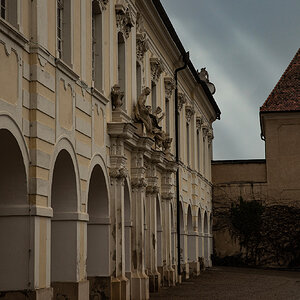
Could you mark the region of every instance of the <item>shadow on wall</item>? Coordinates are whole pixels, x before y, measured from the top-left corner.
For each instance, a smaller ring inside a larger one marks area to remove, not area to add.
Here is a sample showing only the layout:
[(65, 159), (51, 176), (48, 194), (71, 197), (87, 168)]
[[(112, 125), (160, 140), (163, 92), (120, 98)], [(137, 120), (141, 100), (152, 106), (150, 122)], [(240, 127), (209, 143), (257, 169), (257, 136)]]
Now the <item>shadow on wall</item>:
[[(214, 228), (215, 244), (213, 259), (214, 265), (243, 266), (258, 266), (279, 267), (300, 268), (300, 208), (278, 205), (267, 206), (261, 201), (253, 200), (245, 202), (241, 196), (238, 201), (231, 204), (231, 207), (215, 209), (215, 224)], [(226, 243), (221, 244), (220, 240), (226, 238)], [(222, 213), (222, 218), (218, 217)]]

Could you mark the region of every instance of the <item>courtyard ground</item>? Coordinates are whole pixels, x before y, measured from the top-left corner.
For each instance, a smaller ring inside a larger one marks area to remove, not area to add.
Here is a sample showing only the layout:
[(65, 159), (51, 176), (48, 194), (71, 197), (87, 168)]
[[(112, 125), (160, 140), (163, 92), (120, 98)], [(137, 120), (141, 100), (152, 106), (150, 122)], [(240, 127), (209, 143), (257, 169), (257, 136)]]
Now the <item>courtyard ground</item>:
[(220, 267), (213, 267), (201, 273), (199, 277), (191, 279), (175, 287), (169, 288), (162, 288), (158, 294), (151, 294), (149, 299), (198, 299), (202, 300), (212, 299), (233, 300), (237, 299), (246, 300), (250, 299), (261, 300), (272, 300), (276, 299), (293, 300), (300, 300), (300, 271), (273, 270), (244, 268)]

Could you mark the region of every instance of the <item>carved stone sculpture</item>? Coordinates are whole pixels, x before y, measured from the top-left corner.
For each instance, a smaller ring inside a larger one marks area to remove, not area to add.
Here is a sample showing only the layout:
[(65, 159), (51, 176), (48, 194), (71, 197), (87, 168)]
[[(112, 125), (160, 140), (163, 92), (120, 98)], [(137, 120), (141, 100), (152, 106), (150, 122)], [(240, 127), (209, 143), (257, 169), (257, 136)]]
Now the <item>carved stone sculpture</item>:
[(116, 84), (112, 87), (111, 91), (111, 95), (113, 110), (120, 110), (123, 104), (124, 92), (122, 92), (119, 85), (117, 84)]
[(161, 148), (166, 151), (169, 151), (172, 140), (162, 129), (162, 127), (158, 124), (161, 122), (165, 115), (160, 107), (156, 108), (154, 114), (151, 113), (152, 109), (151, 106), (147, 106), (145, 105), (147, 97), (150, 93), (151, 89), (147, 87), (143, 89), (142, 93), (138, 99), (137, 103), (134, 107), (134, 113), (136, 122), (142, 122), (146, 129), (148, 136), (154, 138), (156, 147)]
[(158, 58), (150, 58), (151, 73), (152, 79), (153, 81), (157, 82), (161, 74), (164, 70), (164, 66), (162, 60)]
[(126, 9), (123, 5), (119, 4), (117, 4), (115, 10), (116, 8), (116, 19), (118, 31), (122, 32), (124, 34), (125, 38), (128, 38), (131, 31), (131, 29), (134, 25), (134, 22), (131, 8), (129, 5)]
[(142, 61), (143, 58), (145, 53), (146, 53), (149, 48), (148, 39), (147, 41), (146, 34), (144, 33), (142, 34), (137, 34), (136, 37), (136, 50), (137, 60)]
[(181, 110), (183, 106), (183, 104), (187, 103), (186, 102), (186, 99), (184, 94), (180, 92), (178, 94), (178, 111), (182, 111)]
[(186, 119), (188, 123), (191, 121), (192, 115), (193, 117), (195, 110), (194, 112), (194, 108), (190, 105), (186, 105), (185, 109), (186, 115)]
[(201, 71), (199, 72), (198, 73), (200, 79), (205, 82), (210, 91), (212, 95), (215, 93), (216, 89), (213, 83), (209, 81), (209, 75), (206, 69), (207, 68), (201, 68)]
[(172, 90), (173, 91), (175, 87), (175, 83), (173, 78), (171, 77), (166, 77), (165, 79), (164, 77), (165, 91), (165, 97), (167, 98), (171, 98), (172, 94)]

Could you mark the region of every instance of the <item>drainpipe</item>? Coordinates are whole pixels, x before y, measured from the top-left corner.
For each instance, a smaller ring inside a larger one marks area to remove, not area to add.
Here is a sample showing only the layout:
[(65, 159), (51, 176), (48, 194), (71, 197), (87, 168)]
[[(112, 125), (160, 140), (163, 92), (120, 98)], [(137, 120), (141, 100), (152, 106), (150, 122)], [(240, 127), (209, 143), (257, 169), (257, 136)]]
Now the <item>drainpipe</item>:
[(189, 52), (186, 52), (183, 58), (185, 64), (181, 67), (176, 69), (174, 74), (175, 86), (175, 121), (176, 149), (176, 162), (178, 167), (176, 173), (176, 193), (177, 215), (177, 260), (178, 274), (180, 277), (181, 273), (180, 246), (180, 213), (179, 215), (180, 207), (180, 200), (179, 179), (179, 138), (178, 119), (180, 115), (179, 116), (178, 105), (178, 80), (177, 73), (186, 68), (189, 60)]

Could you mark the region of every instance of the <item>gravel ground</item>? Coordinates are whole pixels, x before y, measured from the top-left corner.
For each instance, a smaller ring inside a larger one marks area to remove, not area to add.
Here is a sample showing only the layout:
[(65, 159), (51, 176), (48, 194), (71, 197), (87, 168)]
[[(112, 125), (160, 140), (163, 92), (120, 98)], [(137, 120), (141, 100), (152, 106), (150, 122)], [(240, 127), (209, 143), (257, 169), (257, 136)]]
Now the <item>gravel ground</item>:
[(175, 287), (167, 288), (162, 288), (160, 292), (156, 294), (150, 294), (150, 299), (213, 299), (232, 300), (236, 299), (249, 300), (247, 299), (264, 300), (269, 299), (300, 300), (300, 272), (294, 271), (254, 269), (248, 268), (214, 267), (201, 273), (199, 277), (189, 280)]

